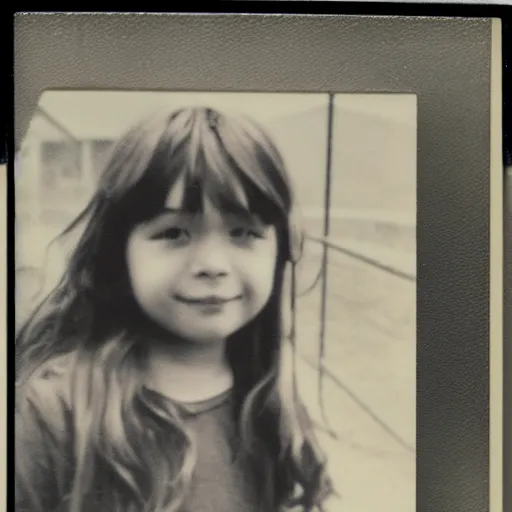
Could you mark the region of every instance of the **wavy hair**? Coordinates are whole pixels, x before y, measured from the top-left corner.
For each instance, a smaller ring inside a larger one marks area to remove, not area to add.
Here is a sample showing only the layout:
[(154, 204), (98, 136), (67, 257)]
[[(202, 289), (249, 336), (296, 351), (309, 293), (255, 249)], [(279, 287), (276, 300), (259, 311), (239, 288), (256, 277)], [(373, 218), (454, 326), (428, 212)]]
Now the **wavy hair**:
[[(268, 303), (257, 317), (227, 341), (227, 356), (234, 374), (234, 414), (238, 424), (241, 447), (258, 468), (258, 485), (267, 506), (281, 507), (291, 499), (297, 486), (302, 490), (298, 502), (308, 511), (321, 503), (324, 491), (329, 489), (322, 459), (305, 412), (297, 398), (292, 367), (285, 360), (280, 305), (284, 267), (292, 251), (290, 225), (294, 201), (283, 159), (269, 136), (253, 120), (231, 117), (211, 109), (195, 107), (157, 113), (143, 120), (123, 135), (114, 146), (90, 203), (60, 237), (80, 233), (62, 278), (24, 324), (17, 337), (17, 409), (21, 424), (30, 412), (51, 436), (52, 442), (44, 445), (52, 466), (43, 469), (55, 475), (63, 475), (51, 493), (37, 487), (32, 465), (23, 454), (16, 456), (16, 479), (25, 496), (34, 496), (32, 509), (51, 510), (64, 501), (70, 512), (83, 512), (92, 510), (161, 512), (177, 510), (184, 498), (194, 467), (194, 444), (177, 410), (172, 410), (144, 388), (143, 377), (148, 359), (147, 346), (140, 340), (155, 327), (140, 311), (131, 292), (124, 253), (127, 239), (134, 226), (158, 213), (177, 178), (185, 177), (184, 208), (200, 212), (205, 194), (223, 211), (255, 214), (277, 229), (279, 245), (274, 287)], [(61, 399), (67, 420), (57, 426), (59, 415), (37, 391), (38, 381), (56, 379), (65, 374), (65, 398)], [(164, 455), (170, 441), (174, 457)], [(68, 447), (70, 456), (58, 456)]]

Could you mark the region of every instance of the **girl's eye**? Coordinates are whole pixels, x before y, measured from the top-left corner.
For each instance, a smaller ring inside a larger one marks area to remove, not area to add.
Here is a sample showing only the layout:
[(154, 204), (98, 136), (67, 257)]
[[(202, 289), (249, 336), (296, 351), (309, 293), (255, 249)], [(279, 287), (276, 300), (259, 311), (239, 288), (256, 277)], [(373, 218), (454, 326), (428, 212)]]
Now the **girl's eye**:
[(238, 240), (245, 240), (257, 238), (261, 238), (261, 234), (256, 231), (256, 230), (244, 228), (245, 227), (239, 227), (232, 229), (230, 232), (231, 237), (232, 237)]
[(163, 239), (173, 241), (181, 241), (185, 240), (189, 238), (189, 233), (185, 230), (177, 227), (173, 227), (163, 231), (158, 234), (155, 238), (159, 239)]

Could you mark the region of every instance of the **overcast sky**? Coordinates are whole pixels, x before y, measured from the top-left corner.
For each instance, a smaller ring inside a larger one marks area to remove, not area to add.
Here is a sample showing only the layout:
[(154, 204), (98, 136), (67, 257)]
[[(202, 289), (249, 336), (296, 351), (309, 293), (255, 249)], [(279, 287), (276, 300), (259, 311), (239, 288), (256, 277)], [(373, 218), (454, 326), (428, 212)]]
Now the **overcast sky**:
[[(264, 123), (270, 119), (298, 113), (315, 108), (327, 108), (327, 94), (287, 93), (222, 93), (173, 92), (89, 91), (48, 91), (42, 95), (39, 104), (42, 108), (64, 126), (77, 138), (107, 138), (116, 137), (131, 124), (149, 111), (166, 105), (179, 106), (199, 104), (215, 107), (228, 111), (243, 112)], [(336, 96), (335, 103), (339, 108), (375, 115), (406, 124), (416, 125), (416, 99), (415, 95), (389, 94), (341, 94)]]

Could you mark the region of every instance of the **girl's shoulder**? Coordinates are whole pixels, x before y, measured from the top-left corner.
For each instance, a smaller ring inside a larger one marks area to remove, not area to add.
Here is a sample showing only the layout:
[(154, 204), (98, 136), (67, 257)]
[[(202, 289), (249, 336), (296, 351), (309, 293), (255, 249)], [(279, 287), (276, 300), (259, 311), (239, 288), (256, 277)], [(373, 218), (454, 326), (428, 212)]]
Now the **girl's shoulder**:
[(17, 385), (15, 403), (15, 490), (16, 510), (25, 511), (35, 511), (32, 499), (42, 500), (41, 510), (56, 510), (54, 503), (59, 488), (61, 476), (69, 474), (68, 465), (72, 460), (73, 420), (70, 414), (69, 390), (71, 370), (64, 360), (56, 360), (46, 364), (22, 383)]
[(71, 409), (71, 389), (72, 379), (71, 356), (65, 356), (48, 362), (43, 365), (35, 372), (16, 388), (15, 407), (17, 420), (26, 424), (40, 420), (53, 425), (64, 422), (66, 413)]

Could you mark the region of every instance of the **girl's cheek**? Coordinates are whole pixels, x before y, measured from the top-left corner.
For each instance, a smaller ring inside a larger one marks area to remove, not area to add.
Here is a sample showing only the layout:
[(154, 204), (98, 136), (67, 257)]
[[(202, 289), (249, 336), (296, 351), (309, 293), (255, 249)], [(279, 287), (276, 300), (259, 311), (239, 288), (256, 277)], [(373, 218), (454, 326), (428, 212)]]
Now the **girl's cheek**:
[(232, 259), (234, 266), (240, 269), (245, 274), (254, 278), (252, 279), (269, 279), (273, 277), (277, 262), (277, 252), (276, 247), (271, 244), (262, 245), (255, 250), (238, 250)]
[(157, 267), (164, 273), (168, 274), (182, 272), (187, 266), (190, 261), (193, 254), (193, 247), (181, 247), (179, 248), (165, 248), (159, 251), (155, 257), (148, 260), (147, 264), (150, 265), (152, 264)]
[(182, 270), (183, 266), (189, 258), (189, 250), (183, 248), (179, 249), (172, 249), (164, 244), (157, 244), (152, 242), (140, 243), (135, 242), (134, 244), (128, 247), (127, 254), (128, 265), (132, 274), (138, 275), (140, 279), (156, 280)]

